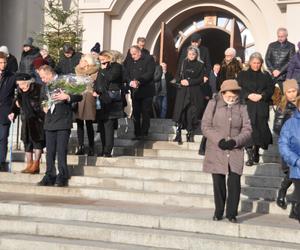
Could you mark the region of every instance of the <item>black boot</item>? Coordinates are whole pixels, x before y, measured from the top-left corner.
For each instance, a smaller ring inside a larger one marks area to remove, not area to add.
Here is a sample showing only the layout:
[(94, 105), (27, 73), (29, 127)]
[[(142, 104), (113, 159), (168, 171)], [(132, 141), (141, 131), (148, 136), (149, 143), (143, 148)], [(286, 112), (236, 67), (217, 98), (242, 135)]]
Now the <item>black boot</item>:
[(258, 163), (259, 161), (259, 146), (254, 146), (253, 149), (253, 161), (254, 163)]
[(207, 138), (203, 136), (201, 141), (198, 153), (200, 155), (205, 155), (206, 145)]
[(178, 125), (176, 131), (176, 136), (174, 140), (172, 141), (177, 142), (178, 142), (179, 145), (183, 144), (182, 139), (181, 132), (182, 126), (180, 125)]
[(193, 131), (188, 131), (186, 137), (187, 142), (194, 142), (194, 135)]
[(82, 146), (79, 146), (75, 154), (76, 155), (84, 155), (85, 153), (84, 146), (80, 145)]
[(297, 219), (297, 216), (295, 212), (295, 204), (297, 203), (293, 202), (291, 203), (292, 207), (291, 205), (291, 210), (289, 216), (289, 218), (293, 219)]
[(94, 156), (95, 154), (94, 150), (94, 146), (89, 146), (88, 155), (89, 156)]
[(276, 202), (278, 206), (282, 208), (282, 209), (286, 209), (287, 208), (286, 195), (286, 190), (285, 190), (281, 188), (280, 187), (278, 194)]
[(248, 160), (246, 162), (246, 166), (253, 166), (254, 162), (253, 157), (253, 149), (251, 148), (246, 148), (246, 151), (248, 156)]

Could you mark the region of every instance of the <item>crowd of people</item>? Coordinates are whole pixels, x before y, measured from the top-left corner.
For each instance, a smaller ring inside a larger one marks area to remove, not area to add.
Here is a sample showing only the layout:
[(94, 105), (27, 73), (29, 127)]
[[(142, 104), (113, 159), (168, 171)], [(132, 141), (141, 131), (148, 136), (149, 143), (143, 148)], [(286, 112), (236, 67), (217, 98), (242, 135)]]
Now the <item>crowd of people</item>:
[[(118, 119), (126, 116), (124, 109), (127, 104), (126, 94), (130, 96), (132, 101), (132, 115), (134, 126), (134, 140), (142, 140), (148, 137), (151, 117), (172, 118), (176, 124), (175, 142), (183, 145), (182, 130), (186, 130), (186, 142), (193, 142), (196, 131), (200, 126), (203, 135), (198, 154), (205, 155), (203, 170), (212, 174), (215, 205), (213, 220), (222, 220), (226, 204), (225, 216), (230, 222), (237, 223), (237, 218), (241, 187), (240, 179), (243, 172), (245, 147), (248, 157), (245, 166), (252, 166), (260, 161), (259, 148), (267, 150), (273, 139), (271, 130), (268, 125), (270, 108), (276, 87), (282, 93), (280, 103), (276, 103), (276, 112), (273, 131), (279, 135), (279, 147), (282, 158), (282, 166), (285, 174), (278, 194), (277, 205), (285, 209), (287, 205), (286, 194), (290, 184), (295, 183), (295, 189), (291, 217), (300, 220), (300, 146), (298, 133), (300, 112), (300, 99), (298, 95), (300, 80), (300, 42), (296, 54), (295, 45), (287, 41), (288, 33), (284, 27), (277, 30), (278, 41), (269, 44), (265, 58), (267, 69), (265, 69), (263, 56), (255, 51), (245, 63), (239, 58), (234, 48), (229, 48), (224, 51), (224, 60), (212, 66), (208, 49), (202, 45), (202, 37), (198, 33), (191, 35), (191, 43), (179, 59), (177, 73), (172, 75), (166, 62), (158, 63), (156, 58), (145, 48), (146, 38), (139, 37), (135, 45), (131, 45), (123, 62), (120, 52), (105, 50), (101, 50), (99, 42), (86, 54), (79, 53), (68, 43), (63, 44), (61, 59), (56, 63), (49, 54), (47, 46), (40, 48), (33, 45), (33, 39), (29, 38), (24, 41), (20, 64), (4, 45), (0, 47), (0, 158), (1, 170), (5, 170), (9, 131), (11, 124), (19, 114), (22, 122), (21, 135), (26, 155), (26, 166), (22, 172), (30, 174), (39, 173), (41, 155), (46, 147), (46, 174), (37, 185), (67, 187), (70, 176), (67, 165), (68, 144), (73, 122), (77, 124), (78, 145), (75, 155), (112, 157), (114, 142), (114, 131), (118, 126)], [(61, 89), (51, 92), (48, 86), (62, 75), (70, 74), (88, 77), (84, 91), (79, 94), (70, 94)], [(101, 138), (102, 150), (95, 149), (95, 133), (93, 125), (95, 121)], [(85, 125), (88, 139), (88, 149), (84, 143)], [(54, 166), (57, 155), (58, 172)], [(225, 181), (228, 174), (227, 188)]]

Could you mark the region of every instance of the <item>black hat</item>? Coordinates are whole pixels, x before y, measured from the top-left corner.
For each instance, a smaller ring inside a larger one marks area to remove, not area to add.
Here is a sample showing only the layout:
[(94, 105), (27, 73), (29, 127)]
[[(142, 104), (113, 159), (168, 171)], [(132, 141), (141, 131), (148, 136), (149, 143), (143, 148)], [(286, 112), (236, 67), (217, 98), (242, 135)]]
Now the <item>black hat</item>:
[(100, 52), (101, 46), (100, 48), (100, 43), (97, 42), (91, 50), (91, 52), (95, 52), (99, 54)]
[(63, 46), (63, 52), (66, 53), (73, 52), (74, 50), (71, 44), (67, 43), (66, 42)]
[(191, 42), (197, 42), (202, 39), (201, 35), (199, 33), (196, 33), (192, 34), (191, 38)]
[(26, 73), (20, 73), (22, 72), (16, 74), (16, 81), (27, 81), (31, 79), (32, 78), (31, 75), (30, 75)]

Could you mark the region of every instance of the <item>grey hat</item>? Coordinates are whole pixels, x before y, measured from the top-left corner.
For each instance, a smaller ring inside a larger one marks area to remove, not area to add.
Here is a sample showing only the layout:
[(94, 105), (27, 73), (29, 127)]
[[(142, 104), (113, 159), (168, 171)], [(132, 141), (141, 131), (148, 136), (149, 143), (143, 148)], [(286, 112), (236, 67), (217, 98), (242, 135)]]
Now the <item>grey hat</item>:
[(29, 37), (24, 41), (23, 46), (28, 46), (32, 47), (33, 45), (33, 41), (35, 40), (31, 37)]
[(192, 34), (191, 38), (191, 42), (197, 42), (202, 39), (201, 35), (199, 33), (196, 33)]
[(227, 80), (223, 81), (223, 82), (220, 88), (220, 92), (233, 91), (240, 91), (241, 89), (241, 87), (239, 86), (237, 81), (233, 79), (231, 79)]

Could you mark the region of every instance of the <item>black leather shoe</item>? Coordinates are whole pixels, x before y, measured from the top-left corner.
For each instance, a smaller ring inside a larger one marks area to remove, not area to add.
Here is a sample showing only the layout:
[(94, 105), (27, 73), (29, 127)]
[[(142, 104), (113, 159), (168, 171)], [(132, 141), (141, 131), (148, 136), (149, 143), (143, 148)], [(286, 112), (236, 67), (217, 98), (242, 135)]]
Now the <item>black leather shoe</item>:
[(53, 186), (55, 182), (56, 181), (52, 180), (48, 177), (43, 177), (43, 178), (39, 183), (38, 181), (37, 186)]
[(88, 156), (94, 156), (95, 155), (94, 148), (92, 147), (90, 147), (88, 151)]
[(67, 187), (68, 185), (68, 180), (59, 180), (55, 182), (55, 186), (58, 187)]
[(194, 135), (192, 131), (189, 131), (186, 136), (187, 143), (188, 142), (194, 142)]
[(232, 223), (237, 223), (237, 218), (235, 217), (227, 217), (228, 221)]
[(103, 157), (108, 158), (109, 158), (113, 156), (109, 153), (104, 153)]
[(84, 155), (85, 153), (84, 146), (79, 146), (76, 152), (75, 151), (75, 155)]
[(287, 205), (285, 197), (281, 196), (278, 196), (276, 202), (276, 203), (280, 208), (285, 209), (287, 208)]
[(223, 217), (219, 217), (214, 215), (212, 219), (214, 220), (212, 221), (219, 221), (223, 219)]

